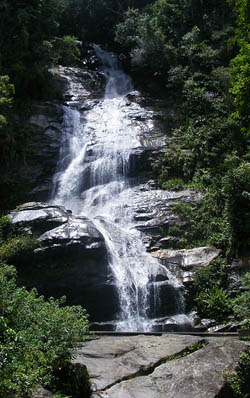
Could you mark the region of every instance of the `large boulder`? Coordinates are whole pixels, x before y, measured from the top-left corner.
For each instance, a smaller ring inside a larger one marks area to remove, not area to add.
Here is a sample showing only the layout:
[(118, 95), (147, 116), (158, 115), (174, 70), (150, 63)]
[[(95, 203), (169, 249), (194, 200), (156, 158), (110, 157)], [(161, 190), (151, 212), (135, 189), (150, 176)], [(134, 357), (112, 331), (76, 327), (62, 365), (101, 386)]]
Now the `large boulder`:
[(172, 398), (216, 398), (225, 385), (224, 375), (225, 371), (234, 369), (242, 352), (247, 349), (247, 343), (233, 339), (225, 338), (212, 338), (202, 339), (202, 337), (169, 335), (157, 336), (140, 336), (104, 337), (98, 338), (88, 342), (74, 353), (73, 364), (78, 367), (86, 366), (90, 377), (92, 393), (91, 398), (103, 397), (116, 398), (162, 398), (167, 397)]
[(155, 257), (164, 265), (170, 269), (184, 285), (186, 285), (193, 281), (195, 273), (197, 270), (210, 264), (214, 259), (218, 257), (221, 251), (213, 247), (206, 246), (192, 249), (170, 250), (163, 249), (150, 253)]
[(92, 340), (88, 342), (74, 352), (73, 364), (78, 365), (86, 366), (87, 368), (92, 386), (92, 391), (97, 391), (104, 390), (120, 381), (136, 376), (139, 372), (144, 373), (151, 372), (157, 365), (171, 356), (182, 352), (186, 347), (202, 341), (201, 337), (186, 336), (182, 336), (178, 338), (170, 336), (150, 336), (138, 335), (136, 336), (109, 336)]
[(37, 238), (37, 248), (25, 258), (17, 258), (15, 264), (18, 268), (18, 283), (29, 288), (36, 287), (40, 293), (48, 297), (60, 297), (66, 294), (69, 304), (80, 304), (87, 309), (93, 321), (103, 321), (112, 319), (117, 310), (117, 296), (107, 262), (106, 249), (103, 236), (97, 229), (92, 221), (85, 217), (74, 216), (62, 206), (58, 206), (34, 202), (23, 205), (8, 214), (9, 218), (18, 226), (19, 230), (31, 234)]

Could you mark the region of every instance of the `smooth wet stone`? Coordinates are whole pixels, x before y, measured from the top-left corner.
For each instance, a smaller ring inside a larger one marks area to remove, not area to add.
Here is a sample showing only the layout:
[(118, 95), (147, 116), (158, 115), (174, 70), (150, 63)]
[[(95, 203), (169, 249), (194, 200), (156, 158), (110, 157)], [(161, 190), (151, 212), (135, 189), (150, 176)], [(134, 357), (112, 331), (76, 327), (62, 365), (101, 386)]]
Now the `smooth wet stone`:
[(96, 321), (108, 321), (118, 312), (117, 295), (107, 262), (106, 249), (103, 236), (94, 225), (92, 221), (85, 217), (72, 215), (71, 211), (67, 211), (64, 207), (38, 202), (29, 202), (10, 212), (9, 216), (21, 231), (25, 231), (37, 238), (38, 244), (36, 249), (15, 258), (15, 264), (18, 268), (18, 284), (29, 288), (36, 287), (39, 293), (49, 297), (53, 296), (57, 298), (66, 295), (69, 304), (81, 304), (92, 315), (91, 320)]
[(12, 221), (15, 224), (21, 229), (27, 232), (34, 234), (35, 236), (39, 236), (46, 231), (54, 228), (57, 226), (65, 223), (69, 220), (70, 214), (63, 206), (58, 206), (50, 205), (46, 203), (38, 202), (30, 202), (22, 205), (17, 208), (9, 213), (8, 216)]
[(53, 245), (73, 245), (78, 243), (85, 246), (87, 248), (94, 243), (104, 242), (102, 234), (97, 230), (92, 221), (86, 217), (80, 216), (74, 216), (62, 206), (57, 206), (39, 202), (31, 202), (22, 205), (17, 209), (10, 212), (8, 216), (19, 228), (36, 236), (42, 244), (39, 250), (43, 251)]
[(52, 230), (46, 232), (38, 238), (45, 246), (61, 243), (62, 245), (67, 244), (84, 244), (86, 248), (95, 242), (103, 242), (103, 237), (99, 231), (97, 230), (92, 221), (85, 217), (69, 216), (67, 223), (65, 223)]
[(207, 246), (205, 247), (196, 248), (192, 249), (172, 250), (163, 249), (150, 253), (155, 257), (164, 265), (174, 273), (183, 284), (188, 284), (194, 280), (195, 271), (210, 264), (213, 260), (219, 256), (220, 250), (216, 249), (212, 247)]

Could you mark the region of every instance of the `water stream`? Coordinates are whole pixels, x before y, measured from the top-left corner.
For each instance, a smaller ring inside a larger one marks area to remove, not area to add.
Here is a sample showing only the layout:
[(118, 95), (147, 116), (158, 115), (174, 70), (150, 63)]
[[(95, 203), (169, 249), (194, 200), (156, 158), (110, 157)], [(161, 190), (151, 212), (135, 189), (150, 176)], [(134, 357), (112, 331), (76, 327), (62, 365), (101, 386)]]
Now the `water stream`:
[[(108, 254), (108, 259), (119, 298), (120, 313), (116, 323), (116, 330), (144, 331), (151, 330), (153, 326), (155, 309), (160, 305), (156, 277), (159, 272), (159, 267), (172, 286), (179, 287), (177, 280), (172, 274), (147, 252), (144, 246), (141, 234), (135, 227), (134, 215), (127, 205), (131, 199), (132, 186), (128, 177), (131, 151), (139, 145), (137, 127), (133, 125), (127, 115), (127, 108), (126, 95), (133, 90), (131, 79), (118, 67), (116, 58), (112, 55), (95, 46), (96, 53), (102, 64), (106, 82), (105, 96), (87, 114), (85, 122), (81, 122), (79, 111), (73, 107), (65, 106), (64, 128), (58, 169), (54, 178), (52, 199), (54, 203), (63, 205), (75, 214), (85, 215), (92, 220), (104, 237)], [(183, 309), (179, 299), (180, 313)]]

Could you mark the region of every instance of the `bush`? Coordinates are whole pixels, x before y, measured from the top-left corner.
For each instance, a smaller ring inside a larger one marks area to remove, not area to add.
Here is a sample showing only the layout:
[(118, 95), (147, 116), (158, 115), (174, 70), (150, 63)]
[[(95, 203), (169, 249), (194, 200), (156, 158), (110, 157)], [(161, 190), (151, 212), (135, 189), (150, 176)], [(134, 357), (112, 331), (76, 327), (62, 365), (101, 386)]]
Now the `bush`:
[(244, 321), (248, 322), (249, 327), (250, 319), (250, 272), (247, 272), (244, 276), (242, 282), (243, 288), (246, 290), (242, 293), (234, 300), (233, 305), (233, 310), (236, 317), (237, 318), (241, 320), (246, 320)]
[(196, 296), (195, 301), (198, 312), (202, 317), (207, 317), (212, 318), (218, 321), (223, 321), (231, 312), (232, 307), (231, 300), (229, 296), (225, 290), (216, 286), (215, 286), (210, 289), (202, 291)]
[(64, 306), (65, 298), (58, 300), (52, 298), (46, 302), (42, 296), (39, 297), (35, 288), (29, 292), (23, 287), (17, 289), (13, 275), (13, 269), (1, 263), (0, 268), (0, 353), (0, 377), (1, 381), (0, 390), (0, 396), (11, 398), (30, 396), (31, 391), (39, 385), (47, 386), (53, 390), (53, 386), (58, 385), (57, 379), (60, 371), (69, 365), (71, 356), (68, 348), (75, 347), (78, 341), (83, 341), (88, 329), (87, 316), (84, 309), (79, 306), (68, 307)]
[(249, 349), (241, 355), (239, 362), (234, 372), (228, 373), (226, 376), (226, 387), (225, 389), (226, 395), (218, 396), (222, 398), (226, 397), (235, 398), (250, 398), (250, 349)]
[(18, 236), (11, 238), (4, 243), (0, 248), (0, 260), (13, 261), (15, 258), (20, 257), (18, 258), (25, 256), (31, 252), (36, 248), (38, 247), (38, 243), (36, 239), (28, 235), (24, 235), (22, 236)]
[(184, 189), (185, 187), (184, 181), (180, 178), (177, 178), (173, 179), (169, 179), (169, 180), (162, 183), (161, 186), (163, 189), (172, 191), (178, 191)]
[(7, 216), (2, 216), (0, 219), (0, 245), (1, 245), (9, 238), (14, 235), (16, 230), (15, 226)]
[(193, 290), (194, 300), (196, 307), (200, 316), (212, 318), (218, 321), (223, 321), (232, 311), (232, 300), (229, 296), (226, 291), (227, 285), (227, 270), (225, 266), (219, 258), (211, 264), (206, 267), (199, 270), (196, 274), (194, 279)]
[(76, 38), (72, 36), (65, 36), (61, 39), (57, 39), (54, 45), (54, 50), (57, 55), (58, 61), (59, 63), (65, 66), (69, 66), (77, 64), (80, 58), (80, 51), (78, 47), (78, 43)]

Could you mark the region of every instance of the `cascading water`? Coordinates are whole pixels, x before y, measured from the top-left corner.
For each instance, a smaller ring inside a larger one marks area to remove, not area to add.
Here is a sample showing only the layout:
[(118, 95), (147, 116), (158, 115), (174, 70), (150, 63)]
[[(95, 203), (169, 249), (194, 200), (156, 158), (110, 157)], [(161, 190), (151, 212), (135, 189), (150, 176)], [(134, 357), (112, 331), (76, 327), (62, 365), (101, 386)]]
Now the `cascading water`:
[(118, 68), (116, 58), (112, 55), (95, 46), (96, 53), (103, 65), (103, 69), (106, 79), (105, 98), (88, 112), (84, 123), (80, 122), (80, 113), (73, 107), (65, 107), (64, 132), (57, 172), (54, 178), (52, 198), (53, 203), (64, 205), (68, 209), (72, 210), (74, 214), (84, 215), (93, 220), (96, 226), (105, 238), (109, 263), (119, 298), (120, 313), (117, 322), (116, 330), (151, 330), (153, 326), (153, 317), (155, 309), (159, 305), (158, 288), (159, 283), (155, 280), (160, 268), (172, 286), (179, 286), (176, 278), (154, 258), (146, 252), (140, 232), (135, 228), (134, 215), (126, 206), (130, 201), (132, 189), (128, 176), (130, 155), (133, 148), (140, 146), (137, 128), (131, 124), (131, 120), (127, 116), (126, 95), (133, 90), (131, 79)]

